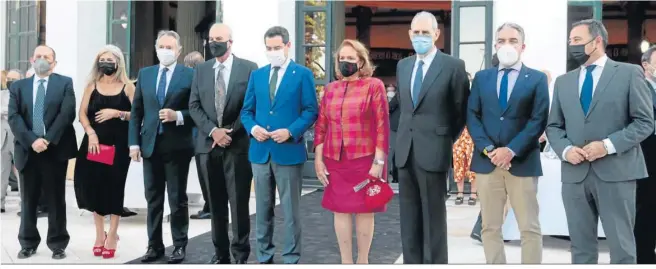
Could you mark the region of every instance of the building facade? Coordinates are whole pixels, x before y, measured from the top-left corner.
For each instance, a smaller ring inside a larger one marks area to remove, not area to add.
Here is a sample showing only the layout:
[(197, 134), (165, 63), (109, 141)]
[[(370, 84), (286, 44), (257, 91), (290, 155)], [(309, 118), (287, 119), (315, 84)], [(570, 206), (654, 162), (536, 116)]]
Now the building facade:
[[(407, 31), (413, 14), (420, 10), (428, 9), (439, 16), (441, 35), (438, 46), (444, 51), (464, 60), (469, 74), (491, 65), (495, 29), (504, 22), (515, 22), (524, 27), (526, 34), (526, 48), (523, 58), (525, 64), (536, 69), (547, 70), (555, 77), (567, 71), (567, 38), (570, 24), (574, 21), (587, 18), (603, 19), (610, 31), (623, 31), (624, 36), (632, 36), (628, 26), (633, 18), (627, 15), (619, 24), (613, 21), (612, 16), (603, 14), (606, 4), (617, 1), (530, 0), (462, 1), (349, 1), (237, 0), (189, 1), (85, 1), (63, 0), (34, 1), (22, 0), (18, 1), (4, 1), (0, 5), (0, 38), (0, 69), (18, 68), (24, 71), (29, 67), (29, 59), (36, 44), (45, 43), (56, 49), (58, 62), (55, 72), (73, 77), (78, 103), (82, 98), (82, 91), (95, 55), (102, 46), (110, 43), (119, 46), (124, 52), (131, 76), (135, 78), (138, 68), (156, 63), (154, 48), (156, 31), (163, 29), (174, 29), (182, 36), (183, 54), (195, 50), (204, 51), (207, 27), (216, 21), (222, 21), (233, 28), (233, 54), (251, 60), (262, 66), (267, 64), (263, 44), (263, 34), (270, 26), (279, 25), (288, 29), (291, 36), (293, 52), (292, 58), (314, 70), (318, 92), (334, 77), (332, 56), (335, 49), (344, 38), (357, 38), (366, 42), (381, 61), (381, 70), (394, 63), (406, 53), (412, 54)], [(646, 40), (656, 40), (655, 28), (654, 14), (651, 9), (641, 13), (642, 33), (632, 33)], [(615, 50), (612, 46), (609, 52), (619, 57), (634, 53), (637, 48)], [(617, 42), (636, 44), (630, 37)], [(80, 140), (83, 132), (80, 126), (76, 126)]]

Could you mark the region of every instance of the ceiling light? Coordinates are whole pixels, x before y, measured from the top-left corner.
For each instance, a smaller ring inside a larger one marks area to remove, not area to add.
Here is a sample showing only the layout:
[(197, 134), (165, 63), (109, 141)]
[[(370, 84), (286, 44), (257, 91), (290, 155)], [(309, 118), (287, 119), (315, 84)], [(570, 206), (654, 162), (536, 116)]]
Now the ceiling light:
[(650, 43), (646, 40), (643, 40), (640, 45), (640, 48), (642, 53), (646, 52), (649, 48), (650, 47)]

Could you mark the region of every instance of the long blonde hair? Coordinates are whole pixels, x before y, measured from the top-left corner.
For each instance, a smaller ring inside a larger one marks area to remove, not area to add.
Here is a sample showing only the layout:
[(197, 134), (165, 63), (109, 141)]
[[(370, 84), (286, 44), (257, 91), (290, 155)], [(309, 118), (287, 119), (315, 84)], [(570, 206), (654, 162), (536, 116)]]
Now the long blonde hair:
[(115, 59), (117, 66), (117, 70), (114, 76), (115, 76), (116, 80), (121, 82), (125, 84), (130, 84), (132, 83), (128, 77), (126, 70), (126, 65), (124, 57), (121, 49), (116, 46), (112, 45), (105, 45), (97, 54), (94, 59), (92, 66), (91, 71), (88, 78), (87, 87), (91, 86), (100, 80), (104, 75), (98, 68), (97, 64), (99, 60), (100, 56), (108, 52), (112, 54)]

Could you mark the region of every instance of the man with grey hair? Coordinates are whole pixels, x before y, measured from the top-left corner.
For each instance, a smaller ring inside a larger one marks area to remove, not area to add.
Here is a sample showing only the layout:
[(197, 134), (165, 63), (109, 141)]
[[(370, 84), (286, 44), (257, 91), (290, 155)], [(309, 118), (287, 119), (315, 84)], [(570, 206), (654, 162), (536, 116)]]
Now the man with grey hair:
[(509, 200), (517, 220), (522, 242), (522, 263), (539, 264), (542, 260), (542, 238), (539, 220), (539, 208), (537, 198), (538, 177), (542, 176), (540, 155), (539, 138), (545, 129), (549, 111), (549, 98), (547, 77), (544, 73), (528, 67), (522, 63), (521, 56), (525, 48), (525, 35), (522, 27), (514, 23), (506, 23), (497, 28), (495, 45), (500, 66), (486, 69), (477, 73), (473, 82), (468, 105), (467, 126), (475, 145), (475, 149), (471, 163), (471, 171), (476, 173), (481, 204), (482, 228), (481, 236), (487, 263), (502, 264), (506, 262), (502, 233), (501, 229), (505, 218), (504, 208)]
[(130, 147), (130, 156), (133, 161), (140, 161), (142, 155), (144, 160), (143, 166), (145, 194), (148, 205), (147, 222), (148, 240), (148, 250), (141, 262), (153, 262), (164, 256), (164, 245), (162, 237), (163, 205), (166, 190), (171, 211), (171, 232), (174, 248), (168, 260), (169, 263), (180, 263), (185, 259), (189, 224), (188, 199), (186, 191), (188, 171), (193, 151), (192, 129), (193, 125), (188, 108), (193, 69), (177, 64), (181, 48), (179, 35), (173, 31), (161, 31), (158, 35), (156, 43), (158, 65), (143, 68), (139, 71), (130, 118), (128, 139)]
[(446, 195), (447, 174), (451, 166), (452, 146), (465, 126), (467, 99), (469, 95), (469, 84), (464, 61), (443, 53), (434, 46), (440, 34), (437, 21), (433, 14), (423, 11), (414, 16), (408, 33), (416, 54), (401, 60), (397, 66), (397, 84), (399, 95), (400, 120), (398, 125), (395, 158), (399, 177), (401, 230), (404, 264), (448, 264), (447, 228), (445, 203)]
[(574, 23), (569, 35), (569, 50), (572, 58), (580, 64), (579, 68), (558, 77), (555, 83), (553, 101), (546, 131), (549, 143), (563, 161), (561, 165), (562, 195), (571, 241), (572, 263), (598, 263), (598, 221), (600, 217), (610, 250), (610, 263), (615, 264), (636, 264), (636, 248), (633, 230), (636, 211), (636, 180), (647, 177), (647, 170), (640, 143), (654, 132), (654, 117), (652, 94), (646, 84), (643, 72), (638, 66), (614, 61), (607, 57), (605, 50), (608, 40), (608, 34), (602, 22), (595, 20), (584, 20)]
[[(656, 264), (656, 200), (654, 196), (656, 193), (656, 134), (652, 133), (649, 137), (642, 142), (641, 145), (649, 177), (637, 181), (636, 200), (636, 213), (635, 220), (634, 233), (636, 244), (637, 264)], [(656, 46), (651, 46), (643, 55), (641, 61), (646, 80), (646, 84), (652, 93), (654, 112), (656, 115)]]

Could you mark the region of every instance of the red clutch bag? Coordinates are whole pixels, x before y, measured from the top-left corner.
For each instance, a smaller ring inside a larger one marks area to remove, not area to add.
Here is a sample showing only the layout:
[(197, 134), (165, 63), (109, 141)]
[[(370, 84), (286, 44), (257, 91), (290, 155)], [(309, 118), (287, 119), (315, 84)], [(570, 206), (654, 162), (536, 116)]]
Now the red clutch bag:
[(113, 165), (115, 154), (115, 147), (112, 145), (106, 145), (100, 144), (99, 147), (99, 153), (97, 154), (93, 154), (89, 152), (87, 155), (88, 160), (109, 165)]
[(371, 176), (359, 185), (362, 186), (362, 183), (367, 183), (364, 187), (365, 193), (365, 205), (368, 209), (372, 209), (372, 210), (380, 208), (384, 206), (391, 201), (394, 195), (393, 189), (389, 185), (387, 182), (382, 179), (375, 178)]

